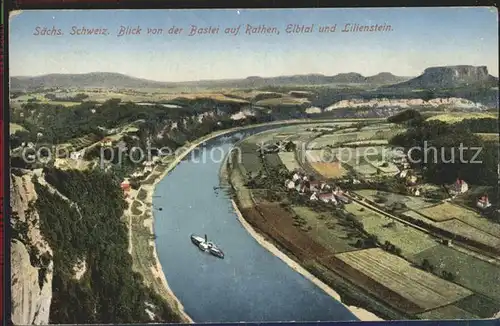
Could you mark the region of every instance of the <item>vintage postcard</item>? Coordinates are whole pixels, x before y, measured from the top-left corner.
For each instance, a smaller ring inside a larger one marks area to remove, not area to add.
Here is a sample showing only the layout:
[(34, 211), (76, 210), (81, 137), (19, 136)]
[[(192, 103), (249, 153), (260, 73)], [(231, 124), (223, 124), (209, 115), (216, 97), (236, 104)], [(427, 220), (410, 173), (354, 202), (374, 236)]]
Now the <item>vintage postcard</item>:
[(479, 6), (475, 8), (409, 8), (229, 10), (66, 10), (22, 11), (11, 13), (9, 40), (10, 90), (10, 164), (12, 321), (15, 325), (116, 323), (424, 320), (447, 319), (491, 319), (500, 314), (500, 213), (498, 187), (498, 10)]

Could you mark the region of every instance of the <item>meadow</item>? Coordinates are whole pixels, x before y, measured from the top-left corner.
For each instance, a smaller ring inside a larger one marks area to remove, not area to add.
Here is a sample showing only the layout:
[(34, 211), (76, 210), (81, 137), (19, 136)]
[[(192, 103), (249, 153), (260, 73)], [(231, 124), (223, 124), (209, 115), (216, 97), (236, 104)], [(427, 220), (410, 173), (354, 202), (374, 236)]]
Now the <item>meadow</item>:
[(357, 240), (358, 238), (352, 235), (350, 230), (340, 224), (338, 219), (329, 212), (319, 213), (305, 206), (292, 206), (292, 210), (297, 216), (305, 221), (307, 226), (311, 226), (311, 228), (308, 232), (309, 235), (332, 252), (339, 253), (348, 251), (357, 250), (353, 245)]
[(300, 169), (301, 167), (299, 163), (296, 159), (295, 154), (294, 152), (279, 152), (279, 157), (281, 161), (286, 167), (289, 171), (293, 171), (296, 169)]
[(344, 206), (346, 211), (353, 214), (362, 223), (365, 230), (369, 233), (377, 236), (381, 243), (389, 242), (401, 249), (403, 256), (408, 257), (438, 245), (438, 243), (431, 237), (424, 233), (402, 223), (366, 208), (354, 202)]
[(379, 248), (363, 250), (338, 254), (334, 256), (341, 260), (355, 270), (416, 305), (421, 312), (449, 304), (472, 294), (470, 290), (423, 271), (413, 266), (405, 260), (397, 256), (388, 253)]
[(499, 304), (497, 308), (500, 307), (500, 266), (479, 259), (450, 247), (443, 245), (439, 245), (421, 252), (413, 256), (410, 260), (420, 263), (426, 258), (438, 274), (444, 271), (450, 272), (454, 274), (455, 278), (454, 282), (485, 296), (497, 301)]
[(377, 203), (381, 206), (391, 206), (395, 203), (402, 203), (406, 205), (410, 209), (418, 211), (426, 207), (428, 207), (435, 204), (425, 201), (425, 199), (419, 197), (400, 195), (402, 194), (391, 193), (370, 189), (362, 189), (360, 190), (356, 190), (355, 193), (372, 201), (376, 201), (378, 197), (382, 197), (387, 200), (383, 203)]

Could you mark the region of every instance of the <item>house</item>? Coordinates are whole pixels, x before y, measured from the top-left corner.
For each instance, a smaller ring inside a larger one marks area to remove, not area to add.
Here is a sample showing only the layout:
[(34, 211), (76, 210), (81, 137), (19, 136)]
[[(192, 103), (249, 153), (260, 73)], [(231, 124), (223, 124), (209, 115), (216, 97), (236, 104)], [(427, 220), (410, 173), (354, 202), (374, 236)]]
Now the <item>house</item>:
[(305, 183), (302, 183), (301, 186), (301, 188), (299, 192), (301, 193), (305, 193), (309, 188)]
[(27, 145), (28, 148), (33, 149), (35, 146), (33, 142), (28, 142)]
[(131, 187), (130, 184), (130, 182), (126, 179), (121, 183), (121, 187), (124, 192), (129, 192)]
[(421, 191), (420, 188), (414, 187), (412, 188), (408, 188), (408, 192), (414, 196), (419, 196), (421, 195)]
[(449, 247), (452, 247), (453, 246), (452, 241), (452, 240), (447, 239), (443, 239), (442, 242), (443, 244)]
[(319, 199), (317, 193), (315, 192), (310, 196), (310, 200), (313, 201), (317, 201)]
[(409, 185), (415, 185), (418, 179), (415, 175), (410, 175), (412, 176), (407, 176), (407, 179), (406, 180)]
[(146, 166), (144, 169), (144, 173), (149, 173), (153, 171), (153, 169), (152, 165), (148, 165), (150, 166)]
[(309, 184), (309, 190), (312, 191), (316, 191), (320, 190), (320, 182), (318, 181), (310, 181)]
[(491, 203), (490, 203), (487, 195), (484, 195), (479, 199), (477, 203), (477, 207), (481, 209), (485, 209), (491, 206)]
[(328, 184), (324, 182), (321, 182), (320, 185), (320, 190), (322, 191), (326, 190), (330, 190), (331, 188), (332, 187)]
[(309, 181), (309, 177), (306, 175), (305, 174), (302, 178), (303, 181)]
[(299, 193), (303, 193), (309, 188), (304, 184), (306, 183), (300, 182), (296, 182), (295, 190), (296, 189)]
[(84, 150), (76, 152), (71, 152), (70, 157), (70, 158), (74, 160), (78, 160), (82, 159), (84, 154)]
[(294, 189), (295, 187), (295, 182), (291, 180), (287, 179), (285, 182), (285, 187), (290, 190)]
[(102, 146), (111, 147), (112, 145), (112, 139), (107, 137), (105, 138), (102, 140), (101, 139), (101, 144)]
[(452, 190), (457, 193), (464, 193), (468, 191), (468, 185), (464, 180), (458, 179), (457, 179), (454, 185)]
[(406, 178), (408, 173), (408, 170), (402, 170), (399, 175), (400, 178)]
[(137, 178), (144, 176), (144, 172), (134, 172), (132, 175), (132, 177)]
[(361, 181), (355, 178), (352, 180), (353, 185), (354, 184), (361, 184)]
[(143, 162), (143, 165), (146, 167), (151, 167), (153, 166), (153, 162), (148, 160), (147, 160)]
[(343, 194), (343, 192), (341, 188), (337, 186), (336, 186), (333, 192), (334, 195)]
[(294, 182), (301, 179), (301, 175), (299, 173), (295, 173), (292, 178), (292, 179)]
[(323, 193), (318, 196), (318, 199), (326, 203), (332, 203), (337, 204), (337, 199), (336, 199), (334, 194), (332, 193)]

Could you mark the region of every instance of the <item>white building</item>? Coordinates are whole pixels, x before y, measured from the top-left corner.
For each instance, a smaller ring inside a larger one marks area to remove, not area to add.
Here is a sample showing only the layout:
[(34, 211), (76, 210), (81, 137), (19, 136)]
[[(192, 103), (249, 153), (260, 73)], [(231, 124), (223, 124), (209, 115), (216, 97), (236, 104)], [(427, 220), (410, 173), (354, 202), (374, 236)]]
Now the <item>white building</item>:
[(76, 152), (71, 152), (70, 154), (70, 158), (74, 160), (78, 160), (82, 159), (84, 154), (84, 150)]
[(464, 180), (458, 179), (457, 180), (453, 186), (453, 191), (457, 193), (464, 193), (468, 191), (468, 185)]
[(334, 194), (332, 193), (323, 193), (325, 194), (321, 194), (318, 196), (319, 200), (320, 200), (326, 203), (332, 203), (337, 204), (337, 201)]
[(321, 182), (320, 186), (320, 190), (330, 190), (331, 188), (332, 187), (328, 184), (324, 182)]
[(286, 180), (285, 183), (285, 187), (290, 190), (295, 188), (295, 182), (291, 180)]
[(412, 185), (416, 184), (416, 183), (418, 179), (415, 175), (410, 175), (412, 176), (408, 176), (407, 179), (407, 183), (411, 184)]
[(480, 198), (477, 203), (477, 207), (481, 209), (485, 209), (491, 206), (491, 203), (490, 203), (487, 195), (485, 195)]

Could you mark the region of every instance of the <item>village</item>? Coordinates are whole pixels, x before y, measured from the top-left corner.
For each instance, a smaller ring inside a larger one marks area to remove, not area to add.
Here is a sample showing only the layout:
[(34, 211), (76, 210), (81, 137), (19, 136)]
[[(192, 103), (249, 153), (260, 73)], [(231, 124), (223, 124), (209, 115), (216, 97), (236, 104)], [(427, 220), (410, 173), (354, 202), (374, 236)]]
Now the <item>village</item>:
[[(362, 284), (372, 291), (386, 293), (378, 298), (393, 307), (404, 310), (421, 300), (431, 302), (436, 297), (435, 304), (411, 310), (417, 319), (455, 318), (457, 312), (469, 318), (490, 316), (497, 312), (500, 288), (485, 284), (494, 284), (500, 267), (500, 225), (494, 222), (494, 215), (499, 213), (495, 202), (491, 202), (491, 188), (477, 185), (460, 177), (450, 184), (432, 184), (425, 177), (425, 167), (412, 163), (405, 152), (390, 147), (386, 139), (396, 132), (394, 125), (375, 123), (363, 127), (341, 122), (336, 124), (323, 124), (288, 127), (255, 135), (244, 140), (240, 145), (243, 161), (232, 167), (232, 184), (235, 188), (243, 216), (260, 230), (293, 252), (301, 260), (317, 260), (323, 265), (313, 270), (330, 279), (334, 276), (329, 271)], [(464, 296), (452, 297), (445, 288), (458, 285), (457, 292), (464, 291)], [(348, 159), (342, 156), (342, 146), (356, 154)], [(393, 295), (406, 297), (406, 304), (392, 300)], [(435, 285), (435, 275), (445, 283)], [(381, 275), (393, 275), (390, 280)], [(390, 155), (381, 155), (384, 150)], [(415, 276), (422, 281), (415, 282)]]

